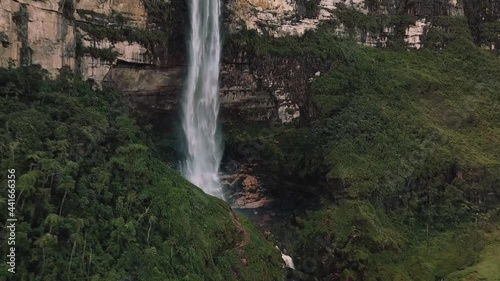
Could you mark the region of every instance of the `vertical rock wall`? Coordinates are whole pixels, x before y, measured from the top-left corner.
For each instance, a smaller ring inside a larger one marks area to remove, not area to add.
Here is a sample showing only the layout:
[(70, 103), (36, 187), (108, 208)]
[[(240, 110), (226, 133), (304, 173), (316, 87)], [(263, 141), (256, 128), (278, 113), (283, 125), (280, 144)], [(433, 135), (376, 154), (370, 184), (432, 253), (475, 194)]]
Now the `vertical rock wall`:
[(62, 16), (62, 9), (57, 1), (2, 0), (0, 3), (0, 33), (5, 38), (0, 49), (0, 66), (5, 67), (10, 65), (33, 64), (40, 64), (51, 72), (61, 68), (62, 66), (67, 65), (74, 68), (75, 64), (75, 31), (74, 27), (69, 20)]
[(112, 24), (108, 21), (98, 22), (99, 17), (119, 15), (127, 20), (127, 25), (136, 28), (145, 29), (147, 25), (147, 13), (142, 1), (110, 0), (101, 1), (83, 0), (73, 2), (73, 0), (48, 0), (44, 1), (28, 0), (1, 0), (0, 5), (0, 67), (6, 67), (10, 65), (17, 66), (24, 64), (39, 64), (54, 75), (64, 66), (80, 70), (84, 78), (92, 78), (98, 82), (102, 81), (109, 70), (116, 60), (108, 61), (83, 53), (77, 55), (78, 47), (90, 47), (100, 49), (112, 48), (117, 54), (117, 60), (134, 63), (152, 64), (152, 59), (147, 49), (139, 44), (125, 41), (113, 43), (105, 39), (96, 39), (78, 26), (82, 23), (101, 25)]

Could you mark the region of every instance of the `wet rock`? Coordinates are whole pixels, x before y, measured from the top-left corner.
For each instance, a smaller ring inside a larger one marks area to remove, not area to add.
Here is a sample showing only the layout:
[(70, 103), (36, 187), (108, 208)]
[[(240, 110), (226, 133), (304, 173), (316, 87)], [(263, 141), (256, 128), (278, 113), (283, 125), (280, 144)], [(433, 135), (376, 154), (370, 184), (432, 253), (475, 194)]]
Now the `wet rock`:
[(237, 171), (233, 170), (234, 174), (224, 175), (220, 177), (222, 186), (227, 198), (228, 198), (229, 202), (233, 208), (246, 209), (254, 209), (266, 207), (273, 201), (267, 193), (267, 189), (262, 184), (257, 176), (250, 174), (253, 169), (251, 166), (239, 165), (235, 165), (233, 163), (232, 167), (238, 167)]
[(266, 206), (273, 201), (272, 199), (268, 198), (261, 198), (263, 199), (252, 201), (254, 200), (248, 200), (242, 199), (244, 200), (237, 200), (239, 201), (235, 202), (234, 207), (236, 207), (242, 209), (246, 208), (251, 209), (261, 208)]
[(248, 175), (247, 175), (243, 181), (242, 184), (244, 190), (248, 192), (256, 192), (260, 186), (259, 182), (258, 181), (255, 177)]

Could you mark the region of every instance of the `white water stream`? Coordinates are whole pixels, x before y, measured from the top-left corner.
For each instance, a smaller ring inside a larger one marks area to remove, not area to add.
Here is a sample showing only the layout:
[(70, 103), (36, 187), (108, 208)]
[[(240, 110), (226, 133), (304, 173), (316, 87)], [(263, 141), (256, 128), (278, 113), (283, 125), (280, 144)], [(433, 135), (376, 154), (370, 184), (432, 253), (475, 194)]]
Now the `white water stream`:
[(182, 98), (182, 126), (186, 142), (186, 159), (182, 166), (182, 173), (188, 180), (202, 189), (208, 194), (222, 198), (222, 193), (218, 173), (223, 151), (221, 131), (218, 124), (219, 102), (219, 68), (221, 48), (220, 27), (220, 0), (190, 0), (190, 16), (191, 30), (189, 40), (189, 66), (186, 86)]

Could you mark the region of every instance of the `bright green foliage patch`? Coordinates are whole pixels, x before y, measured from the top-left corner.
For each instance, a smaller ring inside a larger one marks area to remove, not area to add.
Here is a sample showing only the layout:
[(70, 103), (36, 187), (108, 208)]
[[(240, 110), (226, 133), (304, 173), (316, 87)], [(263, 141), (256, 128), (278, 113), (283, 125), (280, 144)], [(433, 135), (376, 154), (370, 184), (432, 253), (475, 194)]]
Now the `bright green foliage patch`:
[(500, 251), (500, 236), (499, 231), (487, 234), (486, 240), (488, 244), (482, 251), (479, 257), (479, 261), (473, 266), (466, 268), (463, 270), (453, 273), (448, 276), (448, 280), (466, 280), (470, 281), (483, 280), (498, 280), (500, 273), (500, 265), (499, 261)]
[[(319, 259), (326, 260), (325, 264), (318, 263), (317, 270), (311, 275), (328, 276), (333, 276), (336, 271), (345, 279), (349, 277), (362, 280), (432, 280), (436, 278), (440, 278), (476, 262), (483, 245), (483, 232), (475, 229), (473, 225), (466, 225), (457, 229), (440, 233), (426, 233), (424, 228), (410, 227), (390, 221), (384, 213), (365, 202), (357, 201), (348, 201), (339, 204), (333, 208), (324, 210), (311, 214), (304, 226), (302, 232), (303, 250), (307, 253), (305, 257), (319, 255)], [(319, 226), (318, 221), (323, 222)], [(311, 249), (316, 249), (314, 253)]]

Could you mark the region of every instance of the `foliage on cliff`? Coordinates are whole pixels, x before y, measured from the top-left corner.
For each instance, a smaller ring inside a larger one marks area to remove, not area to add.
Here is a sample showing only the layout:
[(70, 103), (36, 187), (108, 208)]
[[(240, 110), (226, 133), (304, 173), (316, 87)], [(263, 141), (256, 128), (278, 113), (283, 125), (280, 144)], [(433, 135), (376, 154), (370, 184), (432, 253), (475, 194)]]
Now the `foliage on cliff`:
[(188, 17), (188, 5), (187, 1), (183, 0), (160, 1), (152, 0), (143, 0), (143, 1), (148, 12), (148, 21), (161, 30), (169, 34), (169, 45), (170, 51), (176, 52), (184, 48), (185, 41), (185, 36), (187, 28), (186, 26)]
[(463, 2), (468, 22), (471, 27), (472, 34), (476, 43), (491, 47), (493, 44), (497, 50), (500, 46), (500, 0), (464, 0)]
[[(64, 69), (56, 80), (50, 80), (46, 72), (35, 66), (18, 69), (0, 69), (0, 140), (1, 170), (15, 169), (17, 194), (16, 203), (16, 275), (8, 273), (6, 262), (0, 265), (0, 280), (253, 280), (281, 280), (283, 275), (278, 252), (243, 221), (239, 220), (225, 203), (218, 199), (208, 196), (182, 178), (166, 164), (154, 156), (155, 149), (148, 140), (147, 134), (139, 129), (129, 117), (114, 94), (97, 90), (92, 83), (82, 81)], [(6, 211), (0, 213), (1, 231), (5, 232)], [(2, 191), (6, 195), (6, 173), (1, 173)], [(6, 210), (7, 204), (5, 197), (1, 195), (0, 208)], [(1, 246), (1, 256), (7, 256), (7, 247)], [(2, 246), (7, 243), (2, 235)]]
[(498, 250), (494, 243), (498, 241), (500, 218), (500, 60), (492, 54), (478, 48), (474, 43), (464, 18), (443, 18), (426, 39), (430, 47), (415, 51), (369, 48), (336, 38), (329, 25), (303, 36), (275, 39), (250, 36), (236, 38), (229, 46), (241, 45), (258, 56), (284, 56), (290, 59), (297, 55), (323, 58), (331, 67), (311, 84), (311, 97), (318, 117), (307, 126), (273, 128), (271, 133), (242, 127), (233, 129), (228, 137), (229, 147), (239, 147), (253, 142), (257, 148), (252, 156), (259, 169), (276, 172), (288, 180), (300, 183), (278, 192), (294, 192), (295, 196), (317, 194), (323, 201), (321, 209), (296, 218), (299, 243), (295, 244), (296, 265), (303, 274), (301, 279), (354, 280), (462, 280), (475, 280), (496, 274), (500, 259), (490, 252)]
[[(183, 56), (185, 38), (184, 38), (186, 26), (187, 10), (187, 5), (186, 1), (180, 0), (164, 1), (148, 0), (141, 0), (147, 12), (147, 17), (146, 28), (139, 28), (131, 24), (129, 19), (126, 15), (114, 12), (109, 15), (99, 13), (92, 11), (79, 9), (75, 12), (86, 21), (75, 22), (75, 24), (89, 35), (92, 39), (99, 40), (107, 39), (112, 42), (137, 42), (149, 50), (153, 56), (163, 57), (168, 49), (168, 54), (174, 57)], [(116, 55), (107, 49), (77, 47), (77, 56), (81, 56), (87, 54), (105, 61), (112, 61), (116, 59)], [(72, 0), (67, 0), (64, 5), (65, 8), (72, 3)]]

